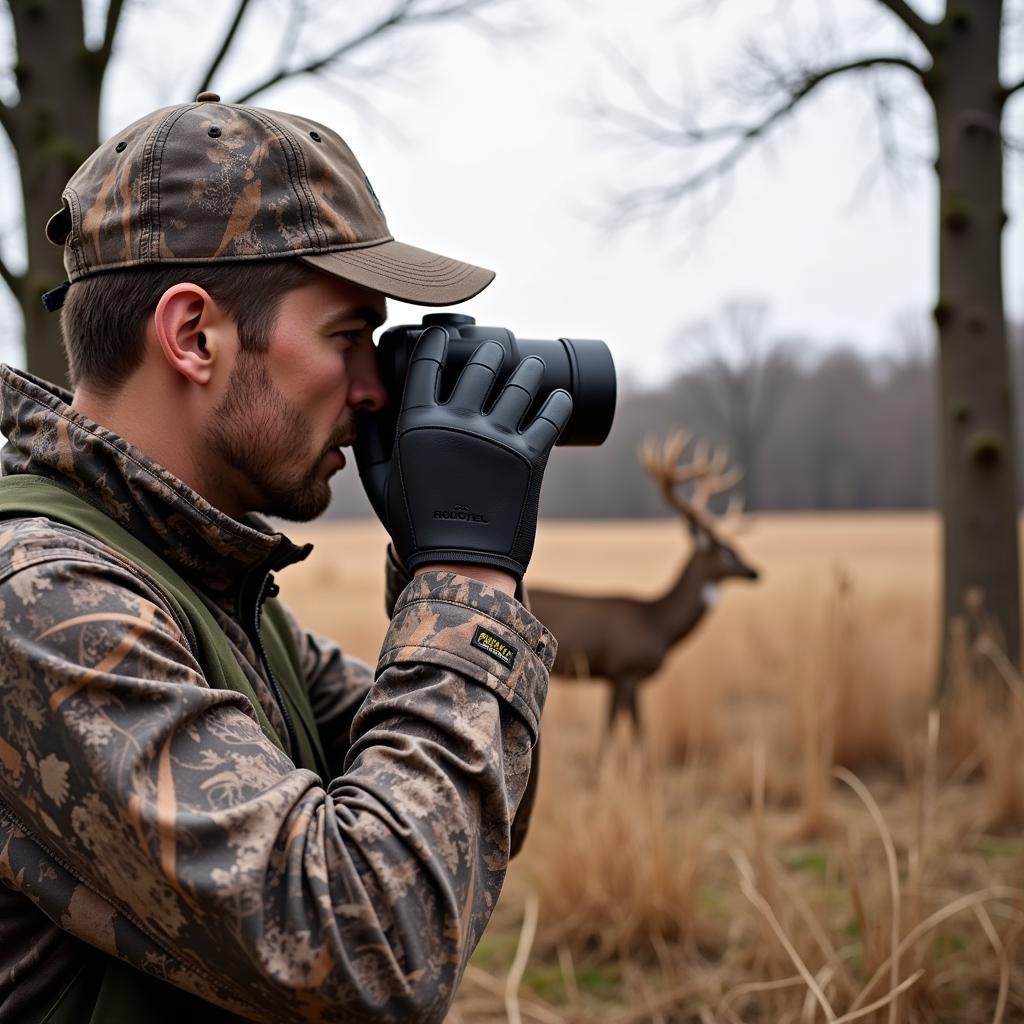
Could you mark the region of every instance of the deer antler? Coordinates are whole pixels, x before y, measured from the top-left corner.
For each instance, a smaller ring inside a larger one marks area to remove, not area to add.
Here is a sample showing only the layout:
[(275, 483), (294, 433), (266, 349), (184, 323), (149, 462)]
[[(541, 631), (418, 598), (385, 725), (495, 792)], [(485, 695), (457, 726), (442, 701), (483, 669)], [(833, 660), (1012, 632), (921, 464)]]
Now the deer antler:
[[(652, 437), (645, 438), (639, 453), (641, 463), (646, 472), (657, 482), (663, 496), (669, 504), (683, 515), (694, 529), (701, 529), (716, 537), (717, 527), (707, 505), (712, 496), (730, 490), (742, 477), (742, 470), (737, 467), (726, 470), (730, 454), (724, 445), (711, 450), (705, 440), (698, 440), (695, 446), (692, 461), (681, 465), (680, 459), (692, 436), (690, 432), (674, 431), (661, 445)], [(687, 499), (677, 492), (678, 485), (695, 480), (692, 497)], [(737, 514), (742, 503), (742, 496), (732, 495), (729, 513)], [(733, 504), (738, 496), (740, 507)]]

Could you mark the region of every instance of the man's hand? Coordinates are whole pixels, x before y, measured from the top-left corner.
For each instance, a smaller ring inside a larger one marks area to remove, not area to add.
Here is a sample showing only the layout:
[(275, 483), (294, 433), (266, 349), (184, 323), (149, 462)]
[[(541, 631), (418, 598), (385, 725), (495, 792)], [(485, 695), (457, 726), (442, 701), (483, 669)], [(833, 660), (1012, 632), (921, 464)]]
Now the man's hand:
[(383, 451), (381, 412), (361, 417), (355, 451), (363, 484), (377, 513), (392, 537), (397, 555), (411, 572), (430, 564), (492, 567), (521, 580), (533, 551), (542, 474), (551, 449), (572, 414), (572, 399), (564, 389), (552, 392), (532, 420), (520, 430), (523, 419), (537, 397), (543, 378), (543, 363), (534, 356), (522, 360), (488, 410), (484, 411), (503, 357), (500, 344), (485, 341), (466, 364), (447, 403), (439, 402), (438, 391), (449, 339), (442, 327), (424, 330), (412, 355), (391, 453)]

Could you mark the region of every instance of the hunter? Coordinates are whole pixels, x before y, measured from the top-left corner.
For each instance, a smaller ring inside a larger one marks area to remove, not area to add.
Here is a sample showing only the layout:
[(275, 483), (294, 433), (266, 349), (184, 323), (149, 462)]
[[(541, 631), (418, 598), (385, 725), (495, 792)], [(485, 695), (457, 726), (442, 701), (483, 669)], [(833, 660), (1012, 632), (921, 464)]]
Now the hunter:
[[(63, 250), (68, 282), (44, 298), (59, 313), (73, 392), (10, 367), (0, 369), (2, 464), (0, 518), (0, 1023), (441, 1022), (500, 893), (528, 784), (555, 641), (515, 596), (533, 548), (540, 483), (549, 451), (571, 414), (571, 397), (558, 390), (524, 423), (540, 387), (539, 360), (524, 359), (503, 388), (491, 393), (502, 352), (485, 342), (467, 364), (449, 401), (438, 400), (448, 336), (438, 327), (422, 332), (400, 395), (384, 391), (372, 334), (386, 319), (386, 298), (439, 307), (472, 298), (494, 278), (492, 272), (393, 240), (369, 179), (337, 132), (300, 116), (227, 103), (205, 92), (195, 102), (158, 110), (115, 134), (74, 173), (45, 232)], [(277, 574), (310, 555), (260, 517), (305, 521), (322, 514), (351, 444), (370, 467), (365, 483), (390, 535), (387, 588), (391, 621), (374, 670), (301, 627), (278, 596)], [(433, 517), (458, 503), (487, 520), (481, 524)]]

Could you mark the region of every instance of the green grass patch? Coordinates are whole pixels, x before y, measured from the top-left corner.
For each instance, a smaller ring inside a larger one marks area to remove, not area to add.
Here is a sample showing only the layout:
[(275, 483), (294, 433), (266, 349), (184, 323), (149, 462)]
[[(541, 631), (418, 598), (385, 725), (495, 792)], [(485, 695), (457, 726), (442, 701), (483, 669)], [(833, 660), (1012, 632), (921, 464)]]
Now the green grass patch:
[[(523, 989), (550, 1003), (563, 1004), (569, 1000), (569, 992), (563, 972), (557, 963), (541, 963), (529, 966), (523, 976)], [(617, 965), (577, 967), (575, 971), (576, 986), (580, 993), (601, 1000), (613, 999), (617, 996), (621, 981), (621, 973)]]
[(991, 858), (1014, 857), (1020, 857), (1024, 852), (1024, 840), (1015, 837), (991, 835), (980, 835), (974, 844), (976, 851), (983, 856)]
[(525, 972), (523, 978), (523, 987), (536, 995), (549, 1002), (565, 1002), (567, 994), (563, 976), (558, 964), (541, 964), (536, 966), (529, 967)]
[(508, 967), (514, 958), (518, 943), (518, 933), (493, 932), (489, 931), (481, 938), (469, 961), (476, 966), (490, 970), (500, 967)]
[(828, 852), (819, 848), (794, 848), (780, 852), (779, 858), (784, 867), (793, 871), (806, 871), (812, 873), (822, 880), (826, 880), (829, 863)]
[(607, 997), (613, 995), (619, 987), (621, 980), (620, 970), (615, 966), (611, 965), (603, 967), (592, 966), (580, 968), (576, 972), (576, 983), (581, 992), (600, 997)]

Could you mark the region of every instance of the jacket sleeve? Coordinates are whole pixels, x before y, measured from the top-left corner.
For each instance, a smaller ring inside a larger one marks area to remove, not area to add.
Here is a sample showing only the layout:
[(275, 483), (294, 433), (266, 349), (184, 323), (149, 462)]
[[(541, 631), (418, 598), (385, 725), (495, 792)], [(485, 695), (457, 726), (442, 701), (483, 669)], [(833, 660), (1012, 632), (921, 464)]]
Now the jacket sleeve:
[(263, 736), (243, 696), (209, 688), (163, 600), (129, 568), (79, 553), (49, 551), (0, 566), (0, 685), (0, 882), (21, 890), (67, 932), (150, 973), (258, 1022), (441, 1021), (499, 894), (509, 856), (510, 824), (526, 785), (554, 648), (548, 633), (517, 602), (473, 580), (445, 573), (423, 574), (402, 592), (368, 696), (355, 714), (346, 769), (324, 789), (310, 772), (298, 769)]
[[(528, 786), (520, 801), (512, 824), (510, 857), (514, 857), (521, 851), (528, 833), (538, 789), (540, 770), (540, 743), (538, 739), (533, 748)], [(406, 568), (398, 561), (390, 544), (386, 547), (385, 564), (385, 603), (387, 614), (392, 616), (399, 597), (411, 580)], [(525, 584), (521, 581), (517, 585), (515, 598), (528, 609), (529, 605)]]
[(340, 774), (351, 743), (351, 728), (355, 715), (373, 683), (373, 669), (359, 659), (346, 655), (337, 642), (302, 628), (289, 609), (284, 607), (301, 660), (303, 674), (322, 744), (333, 775)]

